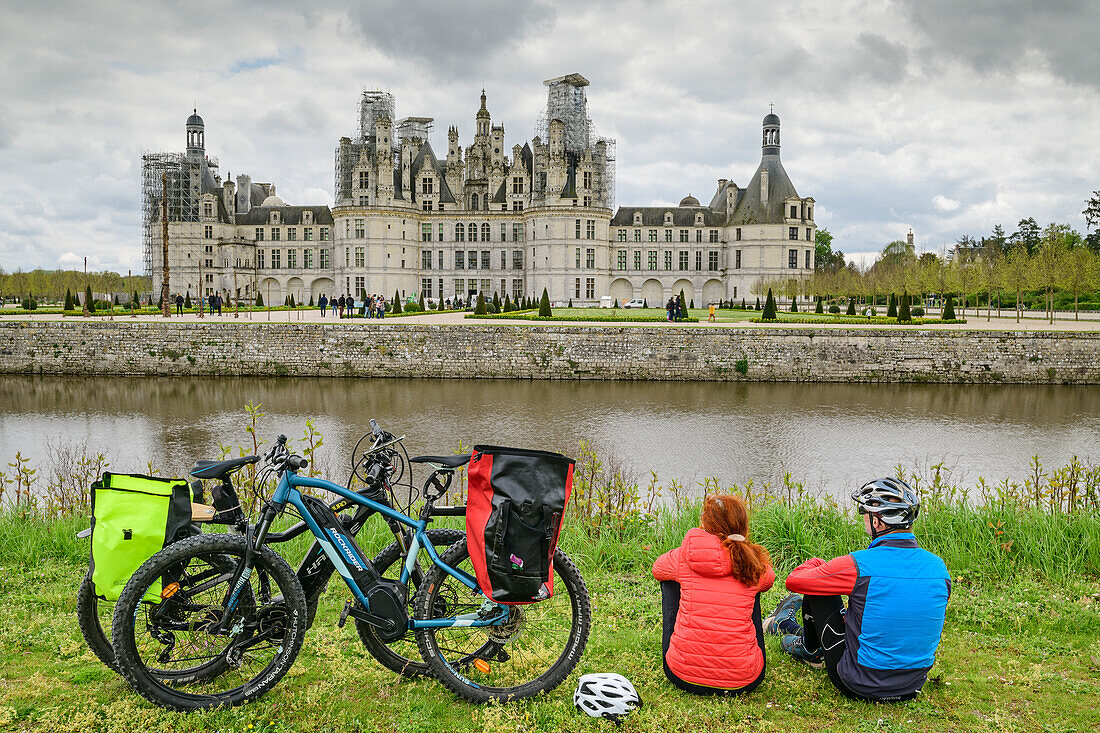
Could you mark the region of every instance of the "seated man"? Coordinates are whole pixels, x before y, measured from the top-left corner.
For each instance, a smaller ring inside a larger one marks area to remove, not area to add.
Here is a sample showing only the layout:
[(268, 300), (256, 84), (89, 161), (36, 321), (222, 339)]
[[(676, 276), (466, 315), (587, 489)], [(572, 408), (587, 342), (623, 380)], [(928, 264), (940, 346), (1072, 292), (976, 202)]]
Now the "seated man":
[[(787, 575), (786, 588), (796, 594), (786, 597), (764, 623), (766, 633), (783, 634), (781, 645), (784, 651), (815, 668), (825, 667), (833, 684), (849, 698), (876, 701), (900, 701), (914, 698), (922, 688), (940, 641), (952, 581), (941, 558), (921, 548), (910, 530), (919, 513), (920, 502), (913, 490), (902, 481), (886, 478), (871, 481), (852, 494), (872, 541), (868, 548), (826, 562), (814, 557)], [(794, 619), (801, 608), (803, 627)], [(849, 595), (848, 609), (844, 607), (841, 595)]]

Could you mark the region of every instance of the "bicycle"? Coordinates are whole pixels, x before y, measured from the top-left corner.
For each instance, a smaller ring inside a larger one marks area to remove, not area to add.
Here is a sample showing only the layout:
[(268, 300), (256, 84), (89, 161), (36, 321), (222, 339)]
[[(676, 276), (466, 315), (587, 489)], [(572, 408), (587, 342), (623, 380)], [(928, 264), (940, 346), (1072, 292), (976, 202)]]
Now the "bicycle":
[[(243, 534), (248, 522), (232, 480), (237, 471), (260, 460), (259, 456), (244, 456), (239, 458), (219, 461), (197, 460), (189, 473), (194, 479), (216, 481), (211, 492), (216, 511), (214, 522), (230, 526), (231, 530)], [(97, 596), (90, 568), (79, 587), (77, 595), (77, 619), (79, 628), (90, 649), (112, 671), (119, 672), (111, 640), (108, 634), (116, 603)], [(356, 627), (365, 649), (379, 662), (396, 673), (411, 677), (429, 674), (427, 666), (420, 657), (414, 640), (401, 639), (387, 643), (380, 640), (369, 625), (357, 620)], [(308, 626), (312, 626), (319, 601), (335, 569), (316, 540), (299, 563), (296, 574), (306, 594)], [(371, 561), (381, 575), (396, 577), (402, 567), (396, 564), (403, 546), (396, 540), (379, 552)], [(434, 547), (440, 552), (464, 537), (464, 532), (455, 529), (433, 528), (426, 532)], [(353, 514), (340, 517), (348, 534), (356, 537), (374, 510), (359, 506)], [(156, 668), (153, 673), (162, 678), (174, 678), (177, 682), (196, 675), (197, 668), (180, 667), (172, 669)], [(328, 506), (337, 516), (357, 505), (346, 499), (339, 499)], [(303, 533), (307, 528), (303, 521), (279, 534), (287, 541)], [(417, 587), (423, 578), (423, 570), (417, 565), (410, 576), (412, 584)], [(348, 482), (349, 488), (361, 469), (358, 464)], [(90, 536), (91, 528), (76, 534), (80, 539)], [(207, 674), (216, 674), (218, 669), (205, 667)], [(380, 498), (372, 492), (374, 500), (388, 500), (384, 493)]]
[[(295, 511), (354, 595), (341, 612), (341, 625), (350, 617), (370, 627), (370, 632), (382, 643), (405, 639), (411, 630), (426, 669), (456, 695), (474, 702), (515, 700), (555, 688), (575, 668), (586, 645), (592, 617), (586, 584), (572, 561), (558, 548), (553, 557), (555, 595), (534, 604), (505, 606), (486, 598), (475, 579), (464, 537), (439, 554), (428, 528), (434, 516), (463, 514), (466, 508), (435, 506), (446, 493), (455, 470), (467, 464), (471, 456), (405, 456), (408, 463), (427, 463), (434, 469), (422, 488), (423, 504), (416, 519), (388, 505), (383, 489), (399, 469), (395, 448), (404, 438), (390, 434), (370, 420), (374, 442), (361, 461), (367, 490), (357, 493), (326, 480), (297, 475), (308, 461), (287, 451), (283, 435), (264, 458), (279, 478), (256, 523), (246, 525), (244, 535), (203, 535), (174, 543), (152, 557), (134, 574), (120, 596), (112, 622), (113, 647), (120, 671), (139, 694), (155, 704), (179, 711), (239, 705), (258, 698), (277, 684), (298, 656), (307, 626), (307, 596), (300, 580), (270, 544), (286, 541), (296, 531), (270, 532), (273, 521), (289, 508)], [(326, 503), (302, 492), (306, 488), (323, 489), (385, 519), (394, 532), (401, 568), (397, 580), (382, 577)], [(153, 670), (172, 663), (191, 665), (203, 660), (221, 660), (224, 671), (215, 676), (181, 680), (159, 677)], [(412, 583), (422, 549), (431, 563), (419, 584)], [(141, 601), (159, 579), (164, 579), (158, 603)], [(219, 557), (232, 558), (232, 572), (217, 567)], [(416, 586), (409, 614), (409, 585)]]

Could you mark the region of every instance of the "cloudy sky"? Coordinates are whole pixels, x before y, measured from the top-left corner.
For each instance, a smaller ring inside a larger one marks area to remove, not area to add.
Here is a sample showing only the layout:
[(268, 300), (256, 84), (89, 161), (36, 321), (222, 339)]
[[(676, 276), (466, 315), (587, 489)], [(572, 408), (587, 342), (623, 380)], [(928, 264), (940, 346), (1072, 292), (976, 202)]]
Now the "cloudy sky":
[(689, 192), (706, 201), (721, 177), (746, 185), (759, 159), (760, 121), (772, 102), (783, 123), (783, 161), (800, 195), (816, 198), (818, 221), (836, 234), (836, 246), (848, 253), (874, 252), (912, 227), (921, 249), (935, 250), (965, 234), (979, 236), (999, 222), (1011, 233), (1020, 218), (1066, 222), (1082, 230), (1084, 201), (1100, 184), (1100, 43), (1100, 4), (1092, 0), (922, 0), (802, 2), (598, 2), (380, 0), (354, 3), (240, 2), (235, 0), (137, 3), (36, 1), (0, 8), (0, 268), (74, 267), (87, 255), (92, 269), (140, 269), (140, 155), (143, 150), (183, 150), (184, 121), (195, 104), (206, 122), (207, 152), (220, 158), (222, 174), (250, 173), (256, 181), (273, 181), (289, 204), (332, 203), (334, 144), (355, 131), (357, 98), (362, 87), (387, 89), (397, 96), (398, 116), (433, 116), (435, 150), (446, 150), (446, 128), (454, 123), (468, 145), (482, 85), (495, 123), (505, 123), (507, 146), (529, 139), (546, 98), (542, 80), (574, 71), (589, 78), (589, 112), (600, 134), (618, 140), (618, 202), (633, 205), (673, 204)]

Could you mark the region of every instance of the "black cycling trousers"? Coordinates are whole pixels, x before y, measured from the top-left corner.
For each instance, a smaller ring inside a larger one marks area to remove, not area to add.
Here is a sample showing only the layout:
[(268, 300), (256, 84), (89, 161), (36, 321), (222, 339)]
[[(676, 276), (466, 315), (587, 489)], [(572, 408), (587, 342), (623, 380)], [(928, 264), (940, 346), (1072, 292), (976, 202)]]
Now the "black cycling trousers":
[(667, 654), (678, 614), (680, 598), (680, 584), (674, 581), (661, 581), (663, 633), (662, 646), (663, 667), (666, 676), (673, 685), (686, 692), (699, 695), (734, 696), (751, 692), (759, 686), (765, 677), (766, 669), (766, 656), (764, 652), (764, 640), (760, 604), (760, 594), (756, 595), (753, 614), (753, 621), (757, 634), (757, 640), (764, 662), (760, 674), (754, 681), (743, 687), (732, 689), (699, 686), (683, 680), (674, 674), (667, 664)]
[(803, 640), (806, 650), (823, 649), (825, 666), (829, 677), (836, 688), (847, 697), (858, 700), (874, 702), (890, 702), (910, 700), (917, 696), (917, 692), (886, 698), (877, 698), (859, 694), (848, 687), (838, 674), (838, 666), (846, 649), (844, 607), (843, 600), (839, 595), (831, 596), (804, 595), (802, 608), (803, 622)]

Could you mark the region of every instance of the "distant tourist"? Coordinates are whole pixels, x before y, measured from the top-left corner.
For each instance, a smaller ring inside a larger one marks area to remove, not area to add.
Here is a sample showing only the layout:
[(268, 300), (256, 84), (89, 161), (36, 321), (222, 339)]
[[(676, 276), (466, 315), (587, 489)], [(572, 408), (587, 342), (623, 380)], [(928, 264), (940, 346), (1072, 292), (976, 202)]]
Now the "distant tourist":
[(175, 299), (177, 315), (182, 315), (183, 313), (184, 298), (183, 298), (182, 294), (177, 293), (177, 295)]
[(222, 312), (223, 300), (221, 294), (215, 294), (214, 297), (218, 315), (221, 316)]
[(338, 300), (334, 295), (329, 301), (329, 305), (331, 310), (331, 314), (336, 317), (338, 310)]
[(343, 318), (343, 316), (345, 305), (345, 296), (341, 295), (338, 300), (339, 314), (339, 318)]
[(652, 576), (661, 583), (663, 626), (662, 645), (665, 675), (674, 686), (693, 694), (730, 696), (750, 692), (762, 682), (766, 669), (760, 598), (774, 584), (775, 576), (767, 550), (749, 539), (749, 515), (744, 502), (734, 495), (710, 495), (704, 500), (699, 527), (688, 530), (680, 546), (659, 557), (653, 564)]
[(674, 321), (676, 305), (676, 300), (674, 297), (670, 297), (670, 298), (666, 304), (666, 320), (670, 322)]
[(324, 294), (322, 293), (318, 302), (320, 310), (321, 317), (325, 317), (325, 312), (328, 304), (328, 300)]
[[(817, 669), (824, 667), (832, 684), (843, 694), (853, 699), (876, 701), (904, 701), (917, 697), (934, 662), (941, 637), (952, 582), (943, 560), (919, 546), (911, 529), (921, 509), (919, 498), (907, 483), (889, 477), (870, 481), (852, 494), (865, 531), (871, 538), (870, 547), (827, 561), (813, 557), (790, 572), (785, 583), (791, 593), (764, 622), (765, 632), (781, 635), (781, 650)], [(843, 604), (842, 595), (850, 596), (847, 608)], [(799, 626), (797, 616), (800, 609), (803, 623)]]
[(715, 313), (716, 307), (712, 302), (708, 309), (708, 322), (716, 322)]

